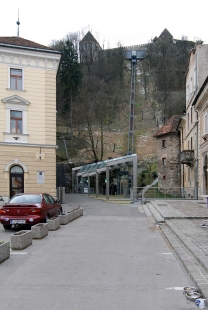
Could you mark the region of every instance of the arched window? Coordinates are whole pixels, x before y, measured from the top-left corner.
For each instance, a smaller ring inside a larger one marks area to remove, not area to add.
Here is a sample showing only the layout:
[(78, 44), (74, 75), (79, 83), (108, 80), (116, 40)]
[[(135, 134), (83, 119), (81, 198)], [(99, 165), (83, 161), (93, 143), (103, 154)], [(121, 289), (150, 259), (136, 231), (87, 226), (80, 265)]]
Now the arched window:
[(23, 169), (19, 166), (15, 165), (17, 166), (13, 166), (10, 170), (10, 173), (22, 173), (23, 175)]

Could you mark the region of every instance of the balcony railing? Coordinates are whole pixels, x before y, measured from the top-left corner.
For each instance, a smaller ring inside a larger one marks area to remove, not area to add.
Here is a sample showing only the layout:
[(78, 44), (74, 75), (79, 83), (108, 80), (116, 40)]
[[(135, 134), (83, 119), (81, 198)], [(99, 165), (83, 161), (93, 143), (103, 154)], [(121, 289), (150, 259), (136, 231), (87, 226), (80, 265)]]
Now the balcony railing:
[(181, 152), (180, 155), (180, 160), (181, 164), (185, 164), (189, 166), (192, 166), (194, 162), (194, 150), (185, 150)]

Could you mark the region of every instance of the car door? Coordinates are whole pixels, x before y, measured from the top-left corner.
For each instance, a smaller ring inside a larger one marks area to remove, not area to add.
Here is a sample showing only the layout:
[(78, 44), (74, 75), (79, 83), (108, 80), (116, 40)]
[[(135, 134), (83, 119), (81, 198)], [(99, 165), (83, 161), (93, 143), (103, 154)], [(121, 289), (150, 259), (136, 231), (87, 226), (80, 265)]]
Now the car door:
[(49, 199), (52, 206), (52, 210), (53, 216), (58, 215), (59, 215), (60, 211), (59, 203), (58, 205), (57, 203), (53, 197), (51, 195), (47, 194), (48, 198)]
[(53, 217), (53, 205), (52, 205), (50, 200), (47, 194), (43, 194), (43, 199), (45, 204), (46, 210), (46, 216), (48, 213), (49, 217), (49, 218)]

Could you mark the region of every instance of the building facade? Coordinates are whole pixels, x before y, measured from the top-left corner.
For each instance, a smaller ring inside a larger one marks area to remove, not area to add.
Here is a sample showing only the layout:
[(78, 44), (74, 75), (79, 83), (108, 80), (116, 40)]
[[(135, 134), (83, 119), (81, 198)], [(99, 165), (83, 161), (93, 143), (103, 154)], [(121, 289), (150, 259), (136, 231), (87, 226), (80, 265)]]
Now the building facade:
[(54, 196), (56, 192), (56, 76), (60, 60), (60, 53), (51, 48), (36, 43), (19, 37), (0, 37), (0, 193), (6, 201), (12, 196), (17, 193), (24, 192), (47, 192)]
[(208, 187), (207, 180), (208, 180), (207, 171), (208, 142), (207, 142), (206, 134), (208, 131), (208, 121), (207, 117), (208, 109), (207, 81), (208, 71), (208, 45), (204, 45), (199, 41), (191, 51), (189, 64), (186, 76), (186, 114), (181, 121), (179, 128), (181, 136), (181, 153), (180, 157), (181, 167), (182, 186), (187, 189), (187, 196), (199, 198), (208, 193)]

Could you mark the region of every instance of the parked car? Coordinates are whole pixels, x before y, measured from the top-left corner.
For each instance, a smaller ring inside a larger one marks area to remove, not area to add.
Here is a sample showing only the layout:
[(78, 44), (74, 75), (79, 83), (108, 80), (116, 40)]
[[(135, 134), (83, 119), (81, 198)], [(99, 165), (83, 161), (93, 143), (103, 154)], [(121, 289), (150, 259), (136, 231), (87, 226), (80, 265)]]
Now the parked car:
[(20, 193), (22, 194), (17, 194), (12, 197), (9, 202), (4, 205), (0, 210), (0, 222), (4, 227), (6, 229), (11, 229), (12, 225), (16, 226), (25, 225), (33, 225), (42, 222), (47, 222), (48, 219), (54, 216), (58, 215), (62, 213), (62, 207), (59, 201), (55, 199), (50, 195), (46, 193), (36, 194), (32, 194)]

